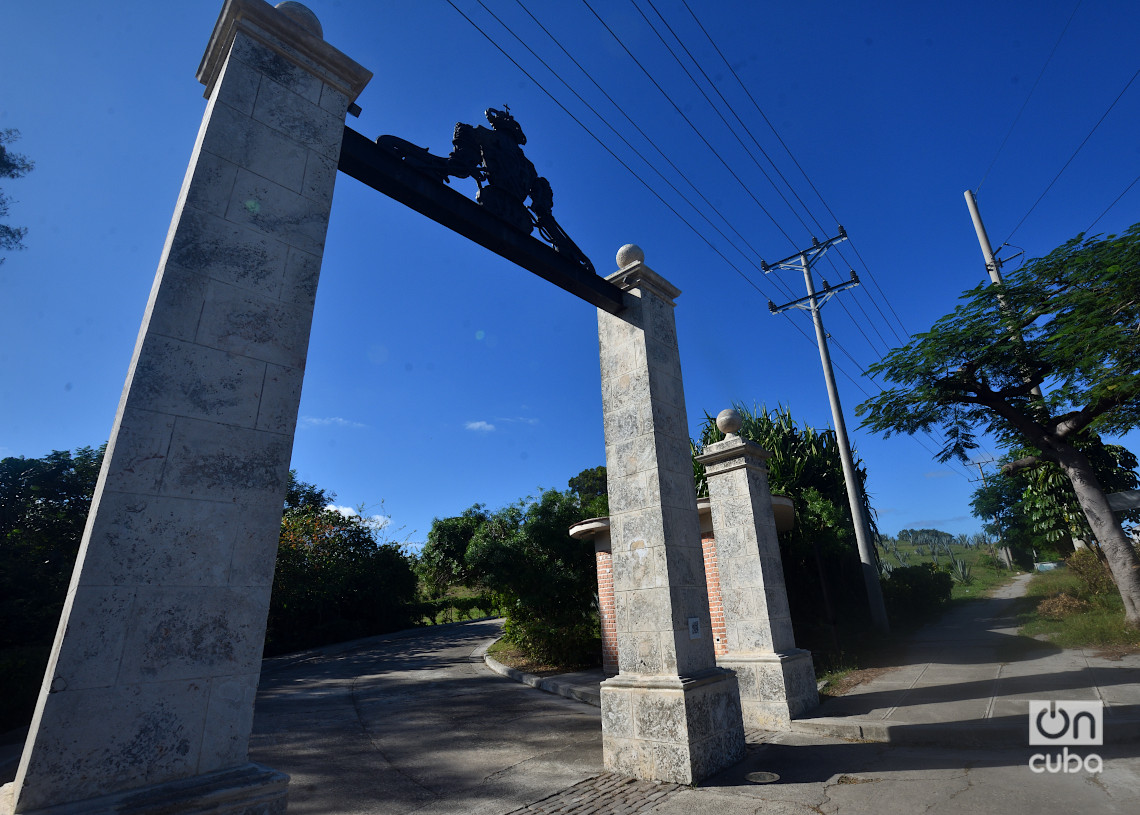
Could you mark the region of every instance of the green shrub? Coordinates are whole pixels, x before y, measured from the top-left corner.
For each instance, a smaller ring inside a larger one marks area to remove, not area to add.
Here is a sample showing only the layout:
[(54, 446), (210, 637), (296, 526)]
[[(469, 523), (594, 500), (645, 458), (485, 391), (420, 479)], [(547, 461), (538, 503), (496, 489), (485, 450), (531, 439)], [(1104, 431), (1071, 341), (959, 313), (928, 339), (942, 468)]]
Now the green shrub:
[(895, 568), (889, 579), (883, 580), (881, 585), (888, 613), (891, 618), (900, 622), (905, 622), (934, 615), (949, 601), (952, 589), (952, 580), (949, 574), (936, 568), (933, 564), (926, 563), (920, 565)]
[(1066, 566), (1080, 579), (1085, 594), (1090, 596), (1107, 595), (1116, 592), (1116, 587), (1108, 570), (1092, 550), (1088, 549), (1082, 549), (1076, 551), (1066, 559)]

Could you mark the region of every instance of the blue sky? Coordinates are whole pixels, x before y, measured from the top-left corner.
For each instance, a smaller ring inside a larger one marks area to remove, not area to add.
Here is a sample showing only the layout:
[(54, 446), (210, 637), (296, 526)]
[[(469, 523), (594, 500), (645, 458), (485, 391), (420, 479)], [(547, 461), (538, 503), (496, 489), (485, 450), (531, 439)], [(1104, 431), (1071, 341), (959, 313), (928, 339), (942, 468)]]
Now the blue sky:
[[(853, 408), (877, 387), (859, 372), (905, 335), (926, 329), (986, 274), (962, 193), (975, 188), (991, 237), (1038, 257), (1092, 224), (1140, 172), (1140, 81), (1127, 90), (1037, 208), (1031, 206), (1136, 73), (1140, 5), (1110, 0), (1075, 2), (691, 3), (732, 69), (727, 68), (679, 0), (589, 0), (613, 33), (581, 1), (452, 0), (532, 75), (530, 79), (445, 0), (406, 3), (312, 0), (328, 41), (375, 73), (352, 127), (367, 135), (394, 134), (446, 155), (455, 122), (481, 124), (483, 109), (508, 104), (529, 138), (525, 153), (554, 187), (556, 217), (604, 275), (615, 269), (615, 250), (629, 241), (643, 246), (647, 264), (682, 290), (676, 310), (690, 426), (734, 402), (790, 405), (794, 414), (820, 427), (831, 424), (825, 387), (807, 313), (771, 316), (765, 302), (802, 296), (803, 279), (785, 272), (779, 285), (755, 268), (757, 255), (774, 261), (844, 225), (853, 242), (817, 272), (835, 283), (854, 264), (865, 284), (831, 301), (823, 312), (840, 372), (839, 387), (854, 442), (869, 469), (869, 491), (884, 532), (931, 525), (956, 533), (979, 529), (967, 505), (978, 470), (937, 464), (930, 439), (878, 438), (858, 429)], [(338, 493), (338, 503), (389, 515), (400, 539), (423, 540), (433, 517), (456, 514), (477, 501), (496, 508), (604, 462), (594, 308), (342, 175), (337, 181), (293, 458), (301, 477)], [(104, 442), (110, 429), (150, 286), (205, 102), (194, 75), (222, 3), (188, 0), (178, 3), (12, 3), (0, 39), (0, 127), (22, 131), (15, 149), (36, 160), (34, 173), (2, 186), (15, 201), (8, 222), (28, 226), (27, 246), (0, 267), (0, 455), (35, 455)], [(674, 61), (637, 9), (663, 30), (654, 5), (727, 98), (795, 191), (789, 191), (762, 156), (750, 157)], [(491, 9), (695, 204), (704, 203), (629, 123), (635, 122), (732, 225), (719, 235), (487, 12)], [(1094, 232), (1118, 232), (1140, 218), (1139, 183), (1097, 222)], [(553, 95), (696, 228), (686, 225), (541, 89)], [(827, 203), (825, 208), (735, 80), (734, 70)], [(613, 98), (612, 105), (527, 14), (524, 5)], [(1009, 130), (1072, 14), (1071, 22), (1015, 127)], [(796, 210), (786, 205), (756, 165), (764, 166)], [(672, 98), (667, 102), (625, 47)], [(455, 180), (454, 187), (473, 197), (474, 182)]]

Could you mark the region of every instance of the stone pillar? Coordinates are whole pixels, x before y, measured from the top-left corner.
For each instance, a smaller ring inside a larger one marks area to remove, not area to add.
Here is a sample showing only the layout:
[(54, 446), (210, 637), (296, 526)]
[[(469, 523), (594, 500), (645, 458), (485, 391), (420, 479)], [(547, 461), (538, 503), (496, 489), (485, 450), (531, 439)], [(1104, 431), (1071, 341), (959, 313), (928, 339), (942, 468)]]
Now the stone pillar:
[(739, 413), (727, 409), (717, 417), (718, 427), (727, 434), (725, 440), (707, 446), (698, 460), (705, 468), (711, 502), (721, 599), (725, 618), (727, 651), (716, 663), (737, 673), (745, 725), (749, 728), (785, 729), (792, 719), (819, 704), (811, 652), (795, 648), (765, 461), (769, 455), (761, 446), (735, 435), (741, 424)]
[(287, 776), (248, 762), (248, 745), (278, 538), (315, 295), (346, 111), (372, 75), (325, 42), (318, 20), (299, 3), (285, 3), (277, 10), (261, 0), (226, 0), (198, 73), (209, 99), (142, 323), (38, 703), (15, 781), (0, 792), (0, 813), (284, 812)]
[(702, 563), (701, 544), (673, 308), (678, 290), (643, 264), (644, 255), (636, 246), (625, 246), (617, 253), (620, 271), (607, 278), (625, 291), (626, 308), (615, 316), (599, 310), (599, 343), (620, 674), (601, 683), (604, 765), (610, 771), (644, 779), (692, 784), (743, 758), (744, 738), (736, 676), (716, 666)]

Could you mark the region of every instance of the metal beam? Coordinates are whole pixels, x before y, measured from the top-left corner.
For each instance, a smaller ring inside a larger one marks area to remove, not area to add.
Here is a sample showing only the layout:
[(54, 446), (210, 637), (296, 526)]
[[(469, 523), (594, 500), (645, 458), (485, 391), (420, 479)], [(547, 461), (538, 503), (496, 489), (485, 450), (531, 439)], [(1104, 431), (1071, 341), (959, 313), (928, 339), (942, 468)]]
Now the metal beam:
[(617, 313), (624, 307), (622, 291), (598, 275), (592, 274), (536, 238), (524, 235), (487, 211), (480, 205), (456, 191), (404, 165), (402, 161), (350, 127), (345, 127), (339, 163), (339, 170), (384, 194), (609, 313)]

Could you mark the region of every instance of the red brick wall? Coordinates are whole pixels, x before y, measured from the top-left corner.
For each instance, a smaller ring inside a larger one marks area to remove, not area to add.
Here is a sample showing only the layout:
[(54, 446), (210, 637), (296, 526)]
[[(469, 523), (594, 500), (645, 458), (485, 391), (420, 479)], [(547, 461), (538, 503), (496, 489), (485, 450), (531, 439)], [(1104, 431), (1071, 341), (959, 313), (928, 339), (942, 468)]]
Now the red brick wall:
[(603, 671), (611, 677), (619, 672), (614, 591), (611, 552), (596, 551), (596, 565), (598, 585), (598, 594), (601, 617), (601, 628)]
[(726, 654), (728, 650), (727, 645), (725, 621), (719, 583), (719, 575), (715, 542), (712, 532), (702, 533), (701, 537), (712, 630), (714, 639), (714, 651), (717, 656)]

